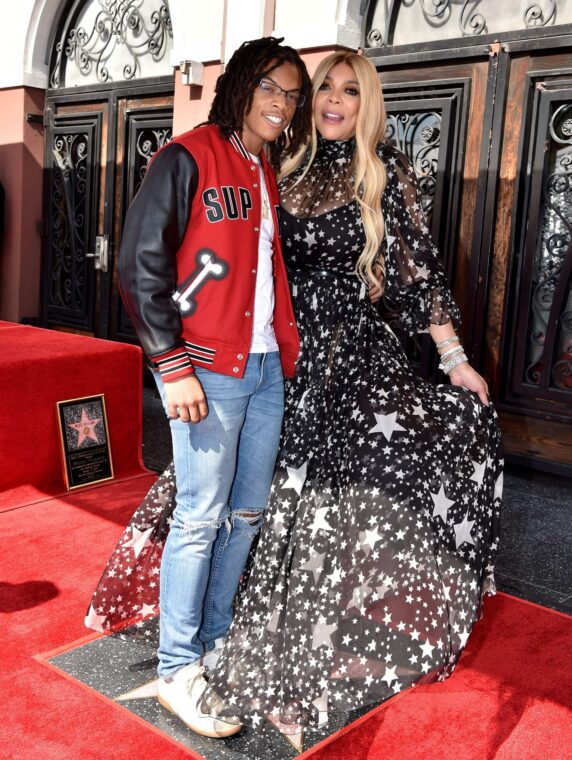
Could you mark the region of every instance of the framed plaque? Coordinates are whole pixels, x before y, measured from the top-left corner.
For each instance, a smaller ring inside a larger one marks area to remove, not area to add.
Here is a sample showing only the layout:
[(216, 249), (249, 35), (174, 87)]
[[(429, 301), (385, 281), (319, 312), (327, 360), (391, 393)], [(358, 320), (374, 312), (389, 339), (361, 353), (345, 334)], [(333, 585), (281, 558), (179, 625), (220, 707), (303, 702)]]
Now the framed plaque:
[(57, 409), (66, 483), (68, 490), (112, 479), (114, 477), (105, 406), (104, 394), (62, 401), (57, 402)]

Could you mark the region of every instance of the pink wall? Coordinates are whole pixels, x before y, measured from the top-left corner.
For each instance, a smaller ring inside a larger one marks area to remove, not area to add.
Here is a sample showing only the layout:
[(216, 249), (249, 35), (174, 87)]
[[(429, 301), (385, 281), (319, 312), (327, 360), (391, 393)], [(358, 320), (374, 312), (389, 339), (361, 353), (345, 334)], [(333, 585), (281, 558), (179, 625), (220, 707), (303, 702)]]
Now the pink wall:
[(5, 190), (4, 229), (0, 243), (0, 319), (18, 321), (25, 316), (38, 316), (39, 304), (41, 250), (40, 224), (42, 213), (42, 198), (44, 135), (42, 125), (26, 123), (26, 113), (43, 113), (44, 101), (44, 91), (30, 88), (14, 88), (0, 91), (0, 113), (5, 115), (0, 124), (0, 180)]

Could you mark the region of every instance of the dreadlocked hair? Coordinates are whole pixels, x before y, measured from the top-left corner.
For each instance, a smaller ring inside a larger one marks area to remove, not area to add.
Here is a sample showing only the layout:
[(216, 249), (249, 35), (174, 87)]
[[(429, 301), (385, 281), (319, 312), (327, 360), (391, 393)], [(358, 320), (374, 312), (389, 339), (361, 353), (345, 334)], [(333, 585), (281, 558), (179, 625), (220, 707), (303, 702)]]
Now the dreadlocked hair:
[(265, 37), (243, 43), (234, 53), (227, 65), (224, 73), (218, 78), (215, 89), (215, 95), (208, 117), (207, 123), (216, 124), (227, 139), (233, 131), (241, 133), (244, 118), (251, 108), (255, 90), (260, 80), (285, 63), (291, 63), (298, 69), (301, 79), (301, 92), (305, 97), (305, 103), (296, 110), (288, 128), (274, 141), (267, 145), (268, 160), (276, 171), (282, 162), (296, 153), (309, 140), (312, 107), (311, 96), (312, 85), (304, 63), (295, 49), (281, 45), (284, 38)]

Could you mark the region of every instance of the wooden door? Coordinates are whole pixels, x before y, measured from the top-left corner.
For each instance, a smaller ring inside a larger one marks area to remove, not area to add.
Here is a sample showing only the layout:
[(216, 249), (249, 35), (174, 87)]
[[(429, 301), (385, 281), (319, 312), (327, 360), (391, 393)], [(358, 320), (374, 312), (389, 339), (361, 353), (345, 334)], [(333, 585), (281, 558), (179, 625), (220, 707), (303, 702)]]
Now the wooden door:
[[(388, 122), (386, 137), (407, 155), (418, 177), (425, 210), (433, 238), (440, 252), (450, 283), (463, 314), (462, 337), (468, 355), (478, 351), (480, 336), (476, 294), (478, 287), (478, 263), (473, 255), (474, 221), (479, 212), (478, 184), (481, 170), (480, 151), (486, 128), (482, 115), (487, 97), (489, 73), (488, 55), (483, 54), (480, 58), (422, 66), (384, 68), (382, 61), (377, 61), (384, 93)], [(442, 375), (436, 371), (436, 356), (428, 336), (420, 336), (407, 347), (421, 375), (442, 380)]]
[[(506, 453), (512, 461), (536, 465), (559, 472), (572, 472), (572, 201), (572, 37), (566, 36), (543, 41), (511, 39), (507, 45), (501, 41), (409, 55), (400, 54), (374, 57), (385, 93), (389, 128), (387, 135), (409, 156), (420, 181), (433, 237), (441, 252), (450, 282), (463, 316), (462, 339), (473, 365), (487, 377), (501, 419)], [(414, 353), (423, 374), (441, 379), (424, 337)]]
[(47, 99), (46, 166), (44, 196), (44, 244), (42, 300), (43, 323), (47, 326), (101, 337), (132, 341), (136, 338), (121, 307), (117, 286), (117, 259), (125, 213), (143, 178), (149, 162), (155, 152), (172, 137), (172, 92), (153, 94), (144, 91), (116, 89), (93, 98), (86, 93), (73, 97)]
[(552, 52), (520, 50), (506, 53), (510, 58), (506, 107), (502, 128), (502, 145), (494, 239), (491, 260), (491, 281), (487, 325), (485, 369), (494, 379), (498, 390), (505, 447), (515, 461), (526, 463), (536, 459), (568, 468), (572, 463), (572, 45)]

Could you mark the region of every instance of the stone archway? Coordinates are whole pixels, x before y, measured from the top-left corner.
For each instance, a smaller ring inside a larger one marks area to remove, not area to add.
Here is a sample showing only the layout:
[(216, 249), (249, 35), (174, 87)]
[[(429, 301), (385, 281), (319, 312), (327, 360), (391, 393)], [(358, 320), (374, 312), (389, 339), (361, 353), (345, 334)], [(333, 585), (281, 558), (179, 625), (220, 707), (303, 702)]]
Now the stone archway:
[(66, 0), (35, 0), (26, 36), (23, 66), (23, 80), (25, 85), (42, 89), (47, 89), (48, 81), (49, 62), (52, 30), (56, 28), (58, 19), (67, 4)]

